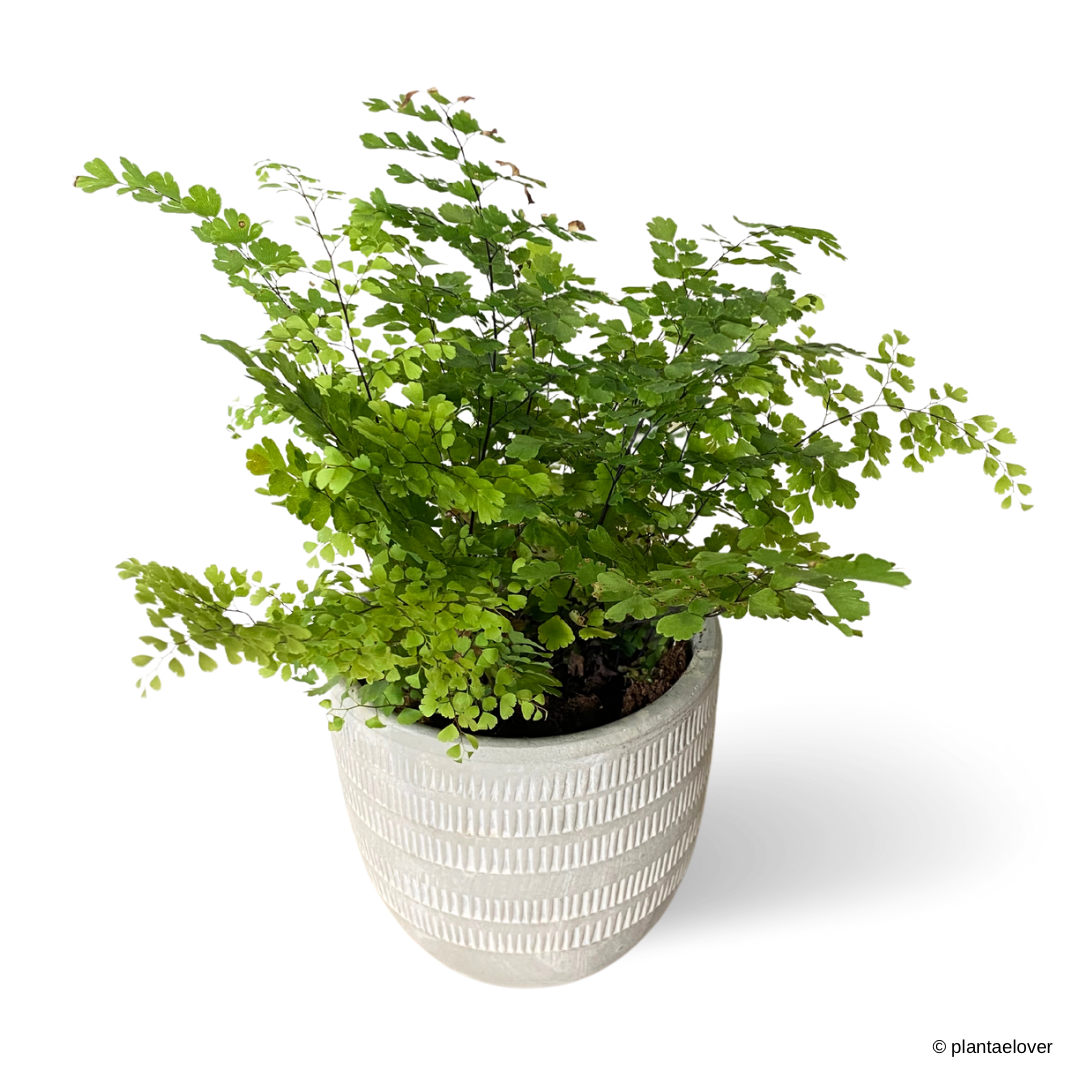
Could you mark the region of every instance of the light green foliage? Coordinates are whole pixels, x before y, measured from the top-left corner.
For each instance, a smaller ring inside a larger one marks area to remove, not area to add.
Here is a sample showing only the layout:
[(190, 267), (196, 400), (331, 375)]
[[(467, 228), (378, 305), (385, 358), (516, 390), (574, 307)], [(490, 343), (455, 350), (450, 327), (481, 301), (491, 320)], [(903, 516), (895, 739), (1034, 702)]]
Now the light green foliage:
[[(313, 450), (265, 436), (245, 453), (259, 490), (315, 532), (305, 546), (317, 578), (283, 591), (257, 573), (208, 567), (202, 577), (134, 558), (119, 565), (161, 636), (142, 638), (158, 654), (133, 657), (184, 674), (178, 653), (210, 672), (218, 648), (232, 664), (251, 660), (264, 676), (308, 683), (317, 698), (339, 677), (359, 687), (359, 701), (407, 723), (438, 716), (450, 755), (463, 761), (477, 745), (474, 735), (519, 711), (527, 719), (544, 716), (547, 694), (559, 694), (552, 658), (592, 638), (617, 638), (633, 670), (648, 671), (671, 639), (689, 639), (710, 615), (812, 620), (854, 637), (869, 608), (856, 582), (908, 584), (892, 563), (866, 554), (831, 557), (818, 533), (805, 531), (819, 507), (854, 507), (859, 493), (854, 476), (876, 479), (894, 455), (917, 473), (948, 451), (979, 454), (1003, 506), (1030, 493), (1022, 467), (1000, 457), (1015, 436), (989, 415), (957, 415), (968, 394), (946, 382), (916, 405), (906, 335), (886, 332), (874, 354), (816, 341), (805, 317), (824, 309), (820, 297), (788, 287), (796, 243), (844, 259), (835, 237), (824, 230), (739, 222), (746, 234), (732, 243), (707, 224), (702, 242), (720, 248), (712, 259), (669, 218), (647, 222), (656, 280), (611, 296), (578, 272), (556, 245), (591, 241), (582, 223), (497, 208), (489, 192), (500, 183), (526, 208), (542, 183), (506, 161), (481, 162), (468, 144), (504, 141), (433, 88), (432, 104), (372, 99), (366, 107), (418, 129), (361, 136), (362, 146), (430, 159), (458, 175), (450, 180), (389, 166), (393, 181), (437, 193), (436, 209), (394, 202), (378, 187), (327, 225), (324, 207), (345, 197), (289, 165), (259, 163), (258, 180), (299, 199), (297, 222), (315, 235), (311, 262), (204, 186), (182, 190), (170, 173), (144, 172), (122, 157), (121, 179), (98, 158), (75, 183), (87, 193), (114, 187), (167, 213), (194, 215), (193, 234), (211, 247), (213, 266), (263, 308), (269, 324), (260, 342), (249, 345), (203, 336), (239, 361), (260, 390), (250, 407), (229, 408), (232, 434), (285, 421)], [(448, 269), (424, 249), (435, 240), (447, 244), (470, 269)], [(769, 267), (768, 283), (735, 285), (733, 270)], [(794, 390), (815, 400), (813, 423), (791, 411)], [(717, 522), (701, 545), (686, 538), (698, 519)], [(259, 618), (233, 605), (238, 598), (263, 611)], [(621, 317), (600, 317), (601, 304), (621, 309)]]

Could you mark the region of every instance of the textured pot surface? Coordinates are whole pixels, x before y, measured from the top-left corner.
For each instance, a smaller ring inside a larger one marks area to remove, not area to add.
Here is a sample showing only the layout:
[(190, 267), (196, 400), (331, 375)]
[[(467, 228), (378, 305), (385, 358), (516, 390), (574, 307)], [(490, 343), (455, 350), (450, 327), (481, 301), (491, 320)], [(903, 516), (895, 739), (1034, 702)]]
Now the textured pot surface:
[[(383, 729), (365, 726), (373, 708), (350, 708), (340, 731), (331, 734), (351, 823), (366, 867), (381, 897), (411, 937), (443, 963), (473, 978), (503, 986), (534, 987), (572, 982), (600, 970), (630, 950), (660, 918), (685, 874), (700, 824), (711, 758), (721, 649), (718, 621), (712, 618), (693, 640), (691, 661), (679, 681), (657, 701), (621, 720), (577, 734), (531, 739), (479, 737), (480, 748), (463, 764), (448, 758), (433, 726), (397, 724), (389, 716)], [(338, 705), (343, 686), (332, 697)]]

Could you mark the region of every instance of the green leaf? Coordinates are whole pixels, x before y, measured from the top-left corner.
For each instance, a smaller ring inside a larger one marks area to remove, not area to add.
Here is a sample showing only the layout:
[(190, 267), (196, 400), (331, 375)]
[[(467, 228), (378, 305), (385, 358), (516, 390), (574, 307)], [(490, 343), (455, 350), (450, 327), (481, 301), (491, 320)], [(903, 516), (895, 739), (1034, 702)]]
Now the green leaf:
[(676, 224), (673, 220), (657, 216), (650, 221), (647, 226), (649, 234), (655, 238), (661, 241), (670, 243), (675, 239), (677, 228)]
[(772, 588), (762, 588), (750, 595), (748, 606), (749, 614), (760, 617), (780, 617), (782, 613), (777, 593)]
[(96, 158), (83, 165), (89, 176), (77, 176), (75, 186), (87, 192), (92, 192), (116, 185), (119, 181), (102, 158)]
[(825, 560), (819, 568), (823, 573), (838, 577), (903, 586), (911, 584), (911, 580), (904, 573), (894, 570), (894, 563), (865, 554), (860, 554), (854, 557), (847, 556)]
[(656, 613), (657, 609), (655, 603), (639, 593), (636, 593), (616, 603), (604, 611), (604, 618), (611, 622), (620, 622), (628, 616), (635, 619), (651, 619)]
[(272, 464), (261, 447), (257, 447), (248, 448), (246, 452), (247, 464), (247, 469), (254, 475), (268, 475), (272, 470)]
[(184, 669), (178, 658), (174, 657), (169, 661), (168, 668), (171, 671), (179, 677), (184, 677), (185, 673)]
[[(450, 126), (456, 130), (466, 134), (472, 133), (480, 130), (478, 123), (475, 120), (466, 110), (462, 109), (455, 113), (450, 118)], [(502, 140), (496, 138), (496, 142)]]
[(828, 587), (823, 592), (840, 618), (850, 620), (858, 620), (869, 614), (870, 610), (869, 604), (863, 599), (864, 594), (851, 582), (844, 581)]
[(131, 659), (133, 664), (140, 667), (146, 666), (148, 664), (152, 661), (153, 657), (149, 655), (142, 654), (142, 655), (133, 656)]
[(704, 619), (700, 616), (685, 610), (681, 612), (665, 616), (657, 622), (656, 627), (658, 633), (675, 640), (688, 640), (704, 628)]
[(437, 737), (438, 741), (447, 742), (457, 741), (459, 734), (456, 723), (451, 723), (439, 731)]
[(189, 188), (189, 193), (182, 201), (184, 206), (190, 211), (204, 217), (215, 217), (221, 210), (221, 199), (214, 188), (206, 188), (200, 185), (195, 185)]
[(755, 501), (760, 501), (766, 498), (771, 490), (771, 485), (768, 480), (752, 476), (746, 478), (746, 490)]
[(505, 450), (505, 457), (525, 460), (535, 458), (545, 444), (543, 440), (529, 435), (518, 435), (508, 444)]
[(972, 417), (973, 422), (979, 426), (983, 431), (992, 432), (996, 429), (996, 423), (993, 417), (985, 414)]
[(715, 552), (706, 550), (699, 552), (694, 556), (693, 563), (705, 572), (706, 576), (721, 575), (733, 575), (741, 573), (747, 567), (748, 557), (734, 552)]
[(241, 346), (231, 340), (225, 339), (214, 339), (205, 334), (201, 334), (200, 339), (208, 343), (218, 345), (243, 362), (246, 366), (250, 366), (252, 361), (251, 354)]
[(461, 151), (459, 147), (451, 145), (442, 139), (436, 137), (432, 139), (432, 146), (445, 158), (449, 160), (456, 160)]
[(600, 573), (597, 578), (597, 583), (600, 588), (600, 597), (606, 601), (620, 601), (637, 594), (639, 590), (620, 574), (606, 571)]
[(784, 499), (784, 509), (792, 513), (792, 523), (796, 525), (813, 522), (814, 518), (814, 512), (807, 491)]
[(207, 672), (213, 672), (218, 666), (217, 662), (211, 658), (208, 654), (200, 651), (198, 655), (198, 663), (201, 670)]
[(554, 615), (538, 627), (538, 638), (546, 649), (553, 651), (564, 648), (574, 642), (574, 633), (568, 624), (559, 615)]
[(334, 469), (327, 488), (334, 495), (340, 494), (351, 482), (353, 474), (348, 468), (341, 468), (339, 467)]

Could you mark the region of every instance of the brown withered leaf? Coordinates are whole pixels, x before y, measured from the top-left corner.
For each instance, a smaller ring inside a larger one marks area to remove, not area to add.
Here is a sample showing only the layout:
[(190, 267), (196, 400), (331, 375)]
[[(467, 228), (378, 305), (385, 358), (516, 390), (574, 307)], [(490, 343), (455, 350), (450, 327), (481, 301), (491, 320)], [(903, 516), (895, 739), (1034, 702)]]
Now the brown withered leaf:
[(406, 104), (410, 102), (412, 96), (419, 92), (415, 90), (403, 95), (402, 105)]
[(506, 167), (510, 167), (512, 170), (512, 175), (516, 176), (520, 175), (520, 171), (517, 166), (512, 163), (506, 161), (496, 160), (496, 164)]
[(524, 187), (528, 202), (531, 206), (534, 202), (530, 192), (531, 184), (525, 184)]
[(585, 226), (583, 222), (579, 220), (570, 221), (566, 227), (569, 232), (585, 231)]
[(433, 86), (426, 91), (430, 94), (438, 94), (438, 88)]
[(489, 130), (483, 130), (479, 133), (486, 136), (491, 136), (497, 134), (497, 127)]
[(474, 100), (473, 96), (467, 95), (459, 96), (456, 100), (459, 102), (465, 102), (469, 100)]

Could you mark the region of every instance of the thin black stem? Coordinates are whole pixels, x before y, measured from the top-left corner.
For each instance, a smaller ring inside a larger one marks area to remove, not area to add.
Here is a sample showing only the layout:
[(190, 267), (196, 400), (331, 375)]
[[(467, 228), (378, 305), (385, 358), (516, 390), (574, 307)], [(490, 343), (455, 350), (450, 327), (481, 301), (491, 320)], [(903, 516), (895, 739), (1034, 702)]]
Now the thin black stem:
[[(597, 523), (597, 527), (602, 526), (604, 521), (617, 485), (626, 468), (625, 462), (619, 464), (619, 466), (614, 476)], [(630, 439), (630, 444), (628, 448), (624, 445), (623, 457), (628, 456), (634, 449), (633, 444), (644, 422), (644, 416), (638, 422), (634, 432)]]
[(355, 363), (369, 401), (373, 399), (371, 389), (352, 336), (348, 305), (341, 289), (334, 265), (334, 256), (329, 247), (318, 221), (315, 205), (303, 187), (301, 181), (291, 171), (287, 170), (297, 183), (301, 194), (311, 213), (316, 232), (324, 249), (331, 266), (330, 279), (334, 286), (341, 308), (350, 350), (353, 355)]

